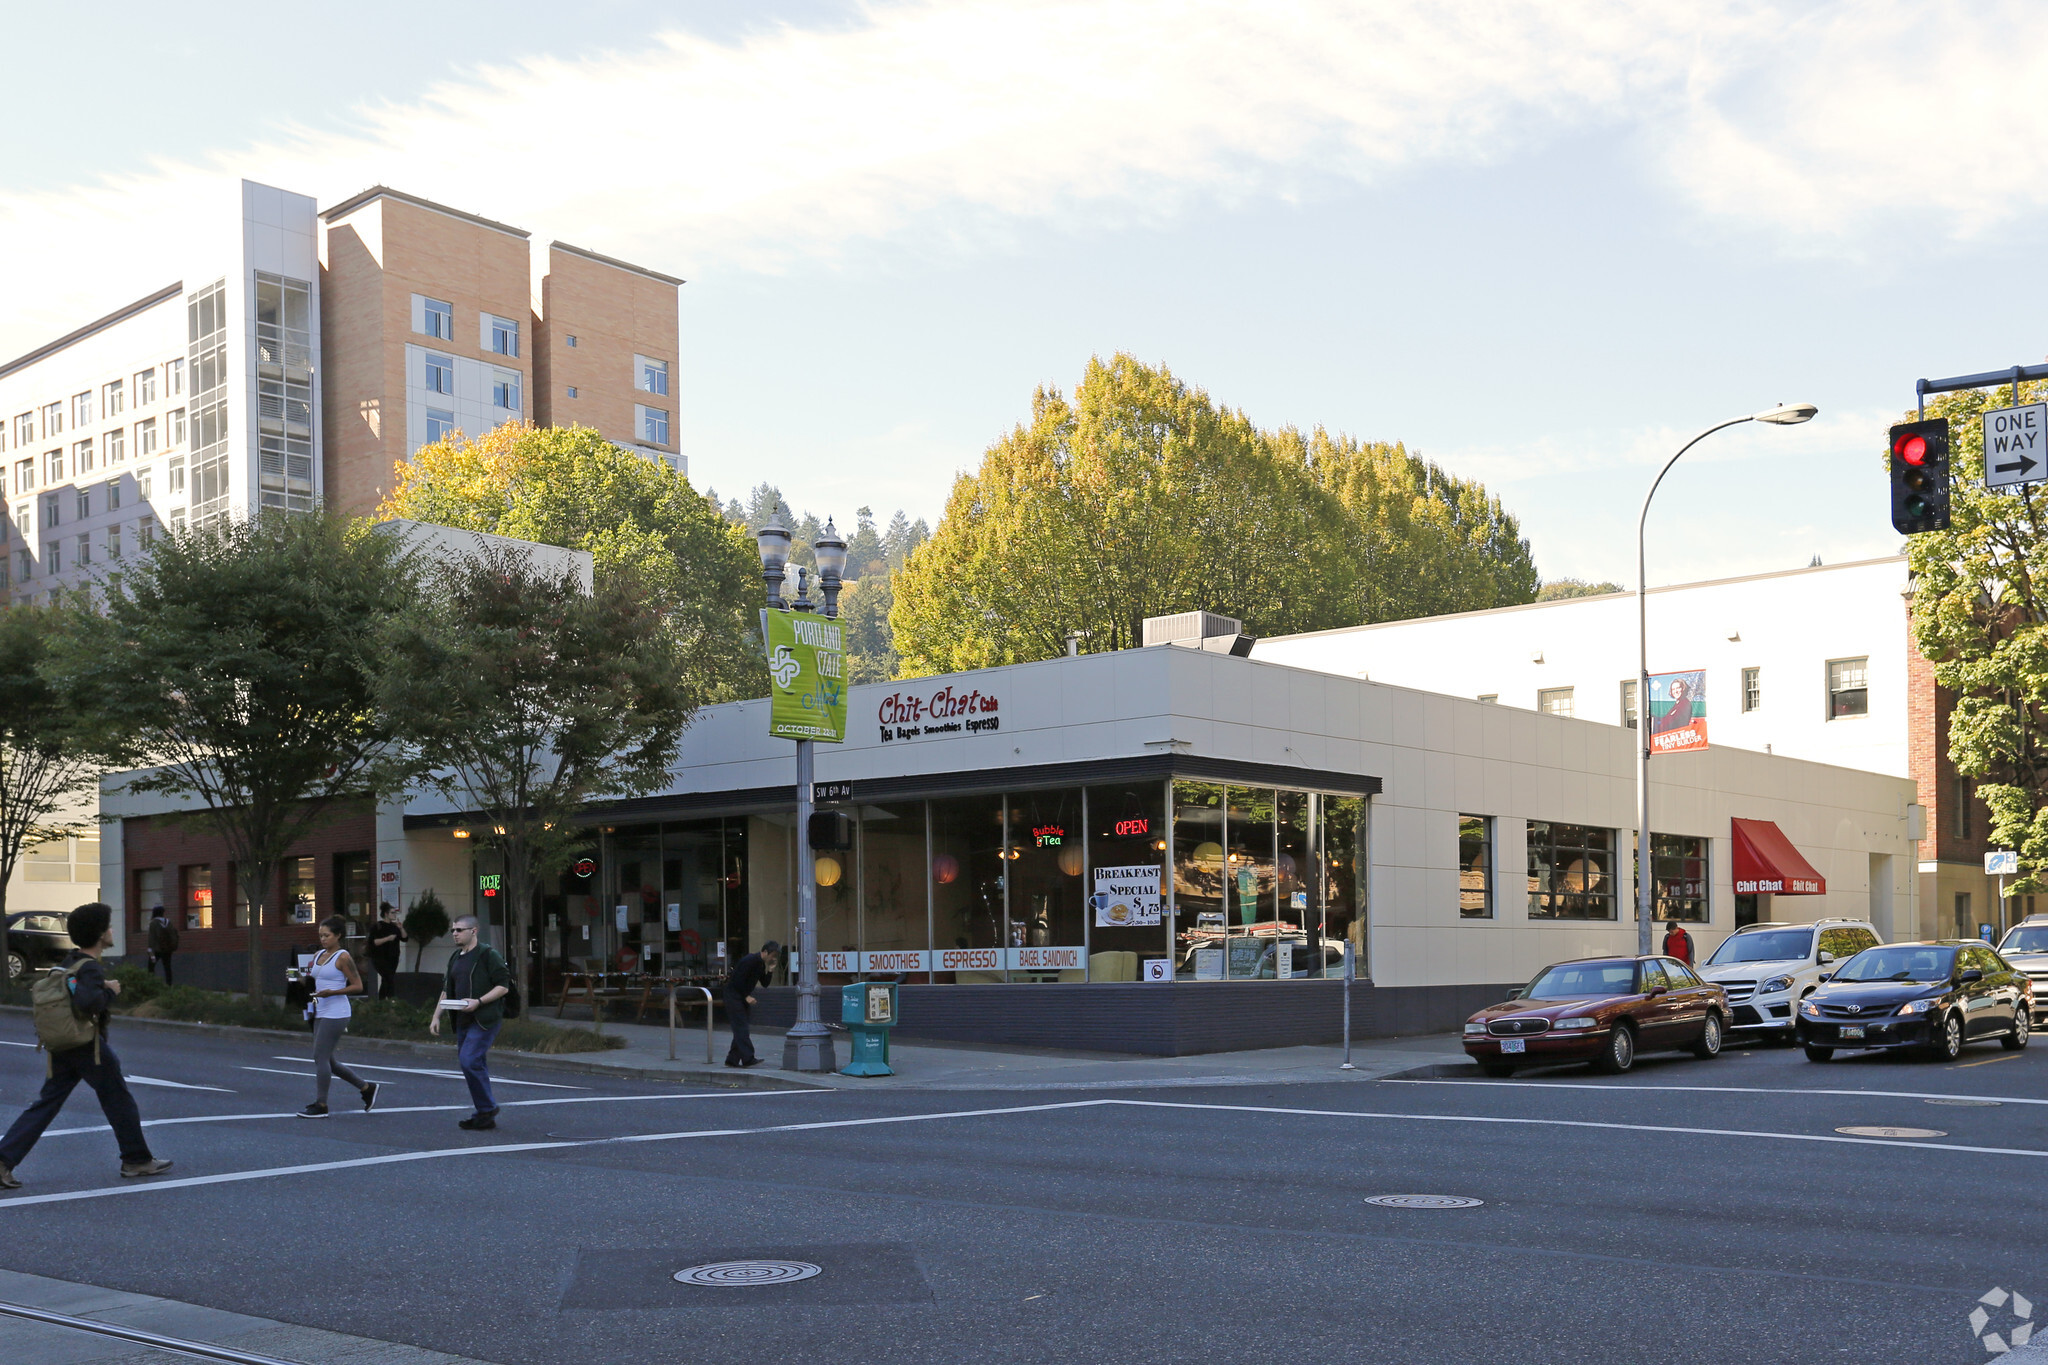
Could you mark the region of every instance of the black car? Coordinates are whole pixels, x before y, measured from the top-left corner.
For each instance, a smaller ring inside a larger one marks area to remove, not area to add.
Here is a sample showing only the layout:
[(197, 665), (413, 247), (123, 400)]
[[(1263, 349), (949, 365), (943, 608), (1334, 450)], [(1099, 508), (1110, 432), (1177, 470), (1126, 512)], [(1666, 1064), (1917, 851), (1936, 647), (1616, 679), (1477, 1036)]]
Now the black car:
[(9, 981), (18, 980), (31, 970), (61, 961), (74, 947), (67, 930), (67, 916), (62, 913), (21, 912), (7, 915), (9, 939), (6, 968)]
[(1996, 1038), (2010, 1051), (2027, 1046), (2032, 1016), (2031, 982), (1984, 943), (1973, 940), (1945, 940), (1886, 945), (1865, 949), (1841, 964), (1800, 1006), (1796, 1033), (1810, 1060), (1825, 1063), (1837, 1049), (1912, 1049), (1931, 1060), (1952, 1061), (1968, 1043)]

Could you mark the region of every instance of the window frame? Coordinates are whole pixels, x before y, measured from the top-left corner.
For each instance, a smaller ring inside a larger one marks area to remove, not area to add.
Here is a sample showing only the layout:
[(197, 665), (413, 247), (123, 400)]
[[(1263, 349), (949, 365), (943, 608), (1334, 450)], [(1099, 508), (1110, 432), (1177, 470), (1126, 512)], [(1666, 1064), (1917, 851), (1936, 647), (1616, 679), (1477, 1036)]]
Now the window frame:
[[(1497, 855), (1495, 816), (1458, 813), (1456, 830), (1458, 846), (1459, 915), (1461, 919), (1492, 919), (1497, 917), (1497, 903), (1495, 895)], [(1467, 898), (1474, 889), (1466, 880), (1476, 871), (1467, 864), (1468, 831), (1476, 823), (1478, 833), (1478, 884), (1479, 909), (1469, 908)]]
[(1749, 666), (1742, 669), (1740, 675), (1741, 701), (1741, 709), (1744, 714), (1761, 709), (1761, 666)]
[(452, 301), (443, 300), (416, 293), (417, 313), (414, 330), (417, 334), (449, 342), (454, 341), (454, 309)]
[[(1575, 686), (1565, 686), (1556, 688), (1538, 688), (1537, 693), (1536, 710), (1541, 714), (1551, 715), (1566, 718), (1575, 718)], [(1554, 709), (1554, 703), (1561, 698), (1564, 704), (1564, 710)]]
[[(453, 398), (455, 390), (455, 360), (452, 356), (424, 349), (423, 356), (424, 387), (426, 392)], [(445, 379), (446, 387), (441, 387), (437, 380)]]
[(671, 365), (669, 361), (635, 353), (634, 359), (635, 374), (634, 381), (636, 390), (649, 394), (666, 397), (670, 395)]
[[(1526, 913), (1530, 921), (1611, 923), (1618, 922), (1616, 870), (1618, 831), (1612, 827), (1584, 826), (1557, 821), (1531, 820), (1527, 822), (1525, 862), (1529, 882)], [(1586, 885), (1574, 890), (1557, 882), (1560, 873), (1570, 877), (1572, 864), (1559, 864), (1558, 854), (1575, 852), (1585, 855), (1578, 865), (1585, 869), (1576, 874)], [(1606, 914), (1585, 913), (1589, 901), (1603, 902)], [(1563, 842), (1554, 835), (1561, 830), (1578, 836), (1574, 842)], [(1581, 904), (1570, 906), (1566, 898), (1577, 898)], [(1540, 873), (1546, 885), (1536, 885)], [(1604, 850), (1596, 841), (1604, 836)], [(1595, 859), (1604, 857), (1604, 867)]]
[(480, 349), (490, 354), (516, 358), (520, 356), (520, 325), (518, 321), (483, 312), (480, 328)]
[[(1869, 655), (1828, 659), (1824, 665), (1824, 682), (1826, 699), (1825, 720), (1830, 722), (1869, 716)], [(1859, 670), (1860, 685), (1853, 687), (1838, 686), (1842, 672), (1852, 666)], [(1859, 710), (1844, 710), (1838, 699), (1860, 693)]]
[(1621, 723), (1624, 728), (1634, 729), (1638, 728), (1638, 718), (1637, 695), (1640, 680), (1633, 678), (1621, 680), (1619, 684), (1620, 711)]

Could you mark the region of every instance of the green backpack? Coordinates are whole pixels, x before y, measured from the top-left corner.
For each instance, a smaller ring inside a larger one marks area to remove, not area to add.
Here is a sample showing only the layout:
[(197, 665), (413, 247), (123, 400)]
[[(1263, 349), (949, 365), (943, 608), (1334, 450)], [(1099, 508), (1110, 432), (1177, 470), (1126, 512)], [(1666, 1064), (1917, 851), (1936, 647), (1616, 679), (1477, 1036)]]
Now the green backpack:
[(74, 1049), (98, 1042), (98, 1030), (94, 1018), (77, 1010), (72, 997), (72, 988), (76, 974), (90, 958), (83, 958), (67, 967), (53, 967), (34, 983), (31, 992), (33, 1018), (39, 1045), (51, 1053)]

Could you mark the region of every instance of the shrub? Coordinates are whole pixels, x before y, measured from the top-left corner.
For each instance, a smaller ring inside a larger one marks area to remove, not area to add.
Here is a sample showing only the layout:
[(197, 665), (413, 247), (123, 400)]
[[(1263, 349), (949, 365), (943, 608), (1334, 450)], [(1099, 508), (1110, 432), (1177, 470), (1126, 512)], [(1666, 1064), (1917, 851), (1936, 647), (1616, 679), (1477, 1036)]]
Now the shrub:
[(114, 968), (111, 974), (112, 979), (120, 983), (121, 989), (119, 998), (122, 1004), (130, 1007), (153, 999), (160, 995), (166, 988), (162, 980), (145, 968), (132, 965), (122, 965)]
[(403, 918), (403, 926), (415, 949), (415, 971), (419, 970), (426, 947), (434, 940), (449, 933), (451, 922), (445, 907), (434, 892), (429, 890), (416, 899)]

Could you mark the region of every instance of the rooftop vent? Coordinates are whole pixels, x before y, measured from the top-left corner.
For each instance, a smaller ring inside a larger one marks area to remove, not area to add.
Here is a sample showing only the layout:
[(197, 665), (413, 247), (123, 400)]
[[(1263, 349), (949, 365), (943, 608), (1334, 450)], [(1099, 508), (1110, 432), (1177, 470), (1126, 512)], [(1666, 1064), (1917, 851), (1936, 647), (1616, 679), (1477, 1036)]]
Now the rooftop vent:
[(1241, 657), (1248, 657), (1254, 643), (1253, 637), (1243, 634), (1240, 620), (1205, 611), (1195, 611), (1145, 619), (1142, 628), (1143, 645), (1173, 644)]

